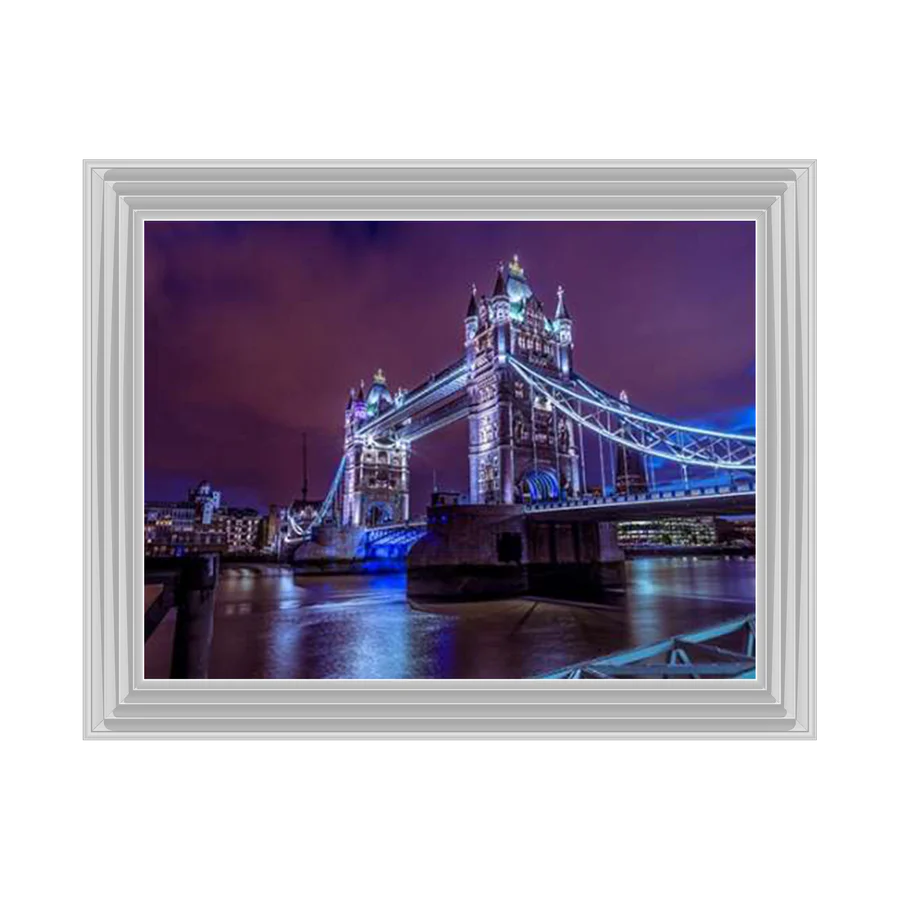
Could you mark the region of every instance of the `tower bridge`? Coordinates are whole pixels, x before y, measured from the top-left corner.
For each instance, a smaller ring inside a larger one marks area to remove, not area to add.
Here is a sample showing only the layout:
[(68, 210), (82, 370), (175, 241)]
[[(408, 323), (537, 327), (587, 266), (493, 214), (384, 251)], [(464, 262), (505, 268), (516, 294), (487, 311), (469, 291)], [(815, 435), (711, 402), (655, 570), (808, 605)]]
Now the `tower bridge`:
[[(498, 267), (492, 293), (479, 295), (473, 284), (463, 324), (463, 356), (410, 390), (391, 392), (380, 369), (370, 384), (351, 389), (344, 414), (344, 451), (327, 495), (310, 524), (290, 520), (292, 553), (297, 561), (325, 556), (361, 558), (376, 551), (409, 553), (410, 584), (420, 580), (414, 574), (426, 570), (427, 594), (485, 593), (482, 582), (496, 580), (500, 593), (518, 588), (521, 572), (531, 567), (606, 569), (605, 582), (622, 559), (610, 524), (628, 517), (753, 513), (755, 498), (756, 438), (673, 421), (632, 405), (624, 392), (615, 397), (581, 376), (574, 364), (574, 330), (563, 287), (558, 287), (552, 319), (532, 288), (517, 257)], [(443, 507), (425, 523), (409, 522), (409, 455), (413, 443), (463, 418), (468, 421), (469, 494), (465, 506)], [(587, 484), (587, 454), (593, 470), (600, 469), (600, 485)], [(536, 535), (551, 533), (549, 544)], [(443, 579), (447, 590), (434, 588)], [(476, 577), (464, 575), (475, 566)]]

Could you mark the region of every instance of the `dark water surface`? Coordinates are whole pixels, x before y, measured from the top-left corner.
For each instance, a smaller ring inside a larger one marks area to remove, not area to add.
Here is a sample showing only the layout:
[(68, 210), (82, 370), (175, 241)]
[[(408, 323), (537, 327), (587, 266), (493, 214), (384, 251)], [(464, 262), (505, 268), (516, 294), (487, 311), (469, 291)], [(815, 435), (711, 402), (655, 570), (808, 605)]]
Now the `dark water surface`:
[[(645, 644), (751, 613), (754, 607), (755, 563), (752, 559), (708, 558), (704, 559), (639, 559), (628, 562), (628, 588), (622, 608), (587, 608), (526, 598), (414, 608), (405, 599), (405, 574), (346, 576), (295, 576), (290, 569), (264, 565), (225, 567), (219, 581), (210, 678), (507, 678), (534, 677), (581, 660)], [(145, 647), (146, 677), (167, 677), (174, 626), (174, 613), (170, 613)]]

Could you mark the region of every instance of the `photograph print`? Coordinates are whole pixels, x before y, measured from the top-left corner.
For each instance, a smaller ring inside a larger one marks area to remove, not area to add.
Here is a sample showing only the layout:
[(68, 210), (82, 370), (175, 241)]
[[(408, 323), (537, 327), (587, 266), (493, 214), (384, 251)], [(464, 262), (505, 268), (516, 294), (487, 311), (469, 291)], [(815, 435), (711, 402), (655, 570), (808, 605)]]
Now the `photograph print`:
[(144, 675), (151, 679), (755, 679), (756, 343), (756, 227), (753, 221), (146, 221), (144, 228)]

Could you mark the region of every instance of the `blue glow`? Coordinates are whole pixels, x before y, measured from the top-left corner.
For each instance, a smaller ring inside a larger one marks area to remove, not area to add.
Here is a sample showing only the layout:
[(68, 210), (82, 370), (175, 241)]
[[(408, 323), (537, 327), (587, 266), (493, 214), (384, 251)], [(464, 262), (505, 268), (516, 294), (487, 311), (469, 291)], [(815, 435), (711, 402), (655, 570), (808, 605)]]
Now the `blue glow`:
[(394, 560), (406, 558), (411, 547), (425, 535), (425, 525), (421, 524), (416, 524), (392, 526), (370, 529), (365, 535), (365, 555), (367, 559), (378, 560)]
[(530, 472), (522, 477), (523, 487), (527, 486), (531, 502), (539, 502), (559, 499), (561, 495), (559, 481), (557, 475), (554, 471), (545, 469)]
[(405, 564), (401, 563), (399, 559), (370, 558), (364, 561), (360, 569), (366, 573), (391, 572), (395, 572), (399, 571), (401, 567), (405, 572)]
[(693, 425), (704, 428), (719, 426), (728, 428), (734, 432), (741, 433), (745, 435), (755, 434), (756, 428), (756, 405), (749, 405), (728, 411), (707, 421), (697, 420), (692, 421)]

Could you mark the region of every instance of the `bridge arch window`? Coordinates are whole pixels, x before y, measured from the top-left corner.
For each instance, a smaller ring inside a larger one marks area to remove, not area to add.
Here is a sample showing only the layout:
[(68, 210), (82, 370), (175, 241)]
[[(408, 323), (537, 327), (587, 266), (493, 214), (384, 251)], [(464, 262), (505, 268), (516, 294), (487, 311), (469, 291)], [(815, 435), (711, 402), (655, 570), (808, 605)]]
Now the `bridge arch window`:
[(556, 472), (548, 469), (541, 469), (528, 472), (521, 478), (520, 487), (524, 502), (540, 502), (560, 499), (560, 487), (559, 478)]
[(393, 509), (390, 504), (383, 502), (377, 502), (370, 504), (366, 512), (365, 523), (367, 527), (375, 527), (392, 523), (393, 521)]

